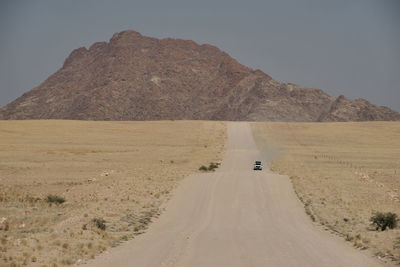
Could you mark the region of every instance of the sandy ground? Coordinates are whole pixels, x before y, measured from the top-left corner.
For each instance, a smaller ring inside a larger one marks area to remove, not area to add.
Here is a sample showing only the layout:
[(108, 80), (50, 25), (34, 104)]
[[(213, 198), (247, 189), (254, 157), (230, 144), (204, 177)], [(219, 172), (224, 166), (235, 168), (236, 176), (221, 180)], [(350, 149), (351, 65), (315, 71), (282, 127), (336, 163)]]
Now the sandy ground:
[(314, 221), (330, 231), (339, 235), (357, 248), (367, 250), (378, 257), (385, 261), (394, 261), (400, 263), (400, 228), (383, 231), (377, 231), (371, 224), (370, 218), (376, 212), (392, 212), (400, 216), (400, 122), (356, 122), (334, 123), (269, 123), (251, 123), (254, 136), (257, 144), (262, 151), (274, 151), (275, 156), (270, 167), (275, 172), (290, 176), (294, 189), (305, 206), (305, 210)]
[[(134, 238), (146, 230), (149, 223), (162, 212), (161, 205), (169, 199), (172, 191), (184, 177), (199, 172), (199, 167), (219, 160), (226, 139), (226, 125), (220, 122), (186, 121), (139, 122), (44, 121), (0, 121), (0, 266), (54, 266), (67, 265), (93, 258), (100, 253), (127, 240)], [(46, 199), (49, 194), (64, 198), (65, 202), (61, 204), (49, 203)], [(105, 231), (98, 227), (103, 219)]]
[(252, 163), (261, 156), (253, 140), (248, 123), (230, 123), (228, 127), (228, 137), (227, 150), (221, 167), (216, 173), (195, 175), (184, 180), (175, 192), (163, 215), (149, 227), (148, 232), (129, 242), (110, 250), (88, 263), (89, 266), (272, 266), (315, 266), (319, 267), (328, 266), (382, 266), (380, 262), (357, 250), (338, 238), (314, 226), (294, 192), (288, 177), (274, 174), (265, 169), (261, 172), (252, 170)]

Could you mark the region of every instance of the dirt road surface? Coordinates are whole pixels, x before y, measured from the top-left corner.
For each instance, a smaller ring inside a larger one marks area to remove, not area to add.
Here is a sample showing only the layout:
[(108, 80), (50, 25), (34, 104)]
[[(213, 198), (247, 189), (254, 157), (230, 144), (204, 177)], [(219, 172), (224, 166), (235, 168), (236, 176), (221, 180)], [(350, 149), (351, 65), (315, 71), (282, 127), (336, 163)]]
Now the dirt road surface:
[(150, 227), (146, 233), (118, 247), (112, 249), (87, 264), (91, 266), (192, 266), (241, 266), (269, 266), (273, 267), (288, 266), (310, 267), (337, 266), (349, 267), (384, 266), (381, 262), (352, 247), (341, 239), (330, 234), (312, 224), (310, 218), (305, 214), (304, 209), (294, 192), (288, 177), (274, 174), (265, 169), (261, 171), (252, 171), (252, 164), (259, 156), (259, 152), (253, 140), (250, 128), (247, 123), (229, 123), (228, 129), (227, 151), (220, 169), (214, 173), (199, 174), (186, 178), (175, 192), (173, 198), (167, 203), (165, 212)]

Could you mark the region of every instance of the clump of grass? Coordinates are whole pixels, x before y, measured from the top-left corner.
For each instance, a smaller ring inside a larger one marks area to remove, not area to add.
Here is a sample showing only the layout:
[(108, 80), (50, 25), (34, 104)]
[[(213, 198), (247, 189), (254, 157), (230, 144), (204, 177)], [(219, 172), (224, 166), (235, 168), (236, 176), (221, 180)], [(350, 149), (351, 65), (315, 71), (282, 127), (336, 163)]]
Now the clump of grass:
[(8, 221), (6, 219), (4, 222), (0, 224), (0, 230), (7, 231), (9, 230), (10, 226)]
[(395, 243), (394, 241), (393, 249), (400, 249), (400, 237), (397, 237)]
[(201, 171), (215, 171), (215, 169), (219, 167), (220, 163), (217, 163), (211, 162), (208, 167), (207, 167), (203, 165), (198, 169)]
[(105, 222), (107, 222), (102, 218), (93, 218), (92, 221), (96, 227), (102, 230), (105, 230), (106, 228)]
[(64, 259), (60, 262), (64, 265), (71, 265), (75, 262), (73, 260), (69, 258), (66, 258)]
[(356, 242), (355, 240), (353, 244), (354, 246), (354, 247), (358, 248), (362, 248), (363, 246), (362, 242), (356, 240)]
[(61, 197), (62, 196), (52, 195), (48, 195), (46, 199), (47, 202), (52, 203), (61, 204), (65, 202), (66, 201), (65, 198)]
[(203, 165), (198, 169), (201, 171), (206, 171), (209, 169), (205, 166)]
[(28, 196), (28, 195), (26, 196), (19, 201), (24, 202), (35, 203), (37, 202), (41, 200), (42, 199), (38, 197)]
[(386, 213), (378, 212), (376, 214), (370, 218), (371, 223), (376, 226), (376, 230), (380, 230), (385, 231), (387, 228), (392, 229), (397, 227), (398, 221), (397, 214), (389, 212)]
[(350, 235), (351, 234), (346, 234), (345, 240), (348, 241), (353, 241), (354, 240), (354, 236)]
[(209, 165), (208, 169), (209, 171), (213, 171), (217, 168), (219, 167), (219, 163), (214, 163), (212, 161)]
[(316, 219), (312, 211), (311, 207), (310, 207), (312, 202), (311, 200), (307, 200), (304, 204), (305, 211), (307, 215), (309, 215), (313, 222), (317, 221), (316, 220)]

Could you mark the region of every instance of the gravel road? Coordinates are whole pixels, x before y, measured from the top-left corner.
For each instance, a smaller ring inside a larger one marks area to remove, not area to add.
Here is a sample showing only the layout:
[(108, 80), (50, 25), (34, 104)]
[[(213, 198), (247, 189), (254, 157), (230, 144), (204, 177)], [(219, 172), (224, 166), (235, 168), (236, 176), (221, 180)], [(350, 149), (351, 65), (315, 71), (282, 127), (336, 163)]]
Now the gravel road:
[(254, 143), (249, 124), (236, 122), (228, 124), (228, 134), (227, 149), (221, 166), (216, 172), (194, 175), (185, 179), (175, 191), (164, 212), (150, 227), (147, 232), (124, 244), (108, 251), (87, 264), (91, 266), (188, 266), (195, 267), (216, 266), (269, 266), (273, 267), (288, 266), (310, 267), (339, 266), (348, 267), (385, 266), (383, 263), (352, 247), (342, 239), (326, 232), (312, 223), (294, 192), (288, 177), (274, 174), (265, 169), (261, 171), (252, 171), (252, 164), (259, 156), (259, 151)]

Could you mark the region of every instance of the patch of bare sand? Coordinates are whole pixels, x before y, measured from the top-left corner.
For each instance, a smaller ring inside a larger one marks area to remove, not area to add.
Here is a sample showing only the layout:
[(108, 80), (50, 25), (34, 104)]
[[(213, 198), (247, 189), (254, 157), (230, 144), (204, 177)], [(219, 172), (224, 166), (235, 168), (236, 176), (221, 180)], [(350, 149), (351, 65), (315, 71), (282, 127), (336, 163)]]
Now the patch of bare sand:
[(394, 212), (400, 215), (400, 124), (396, 122), (367, 122), (363, 123), (255, 123), (251, 124), (256, 142), (262, 151), (277, 151), (277, 157), (270, 165), (271, 170), (290, 176), (295, 190), (301, 200), (305, 205), (306, 212), (316, 221), (331, 231), (340, 235), (360, 249), (369, 249), (377, 256), (384, 259), (399, 261), (400, 257), (400, 229), (377, 231), (370, 224), (370, 217), (376, 212)]
[[(153, 217), (159, 215), (162, 210), (162, 204), (169, 199), (171, 192), (185, 176), (198, 171), (199, 166), (219, 161), (226, 137), (226, 124), (221, 122), (187, 121), (147, 122), (94, 122), (72, 121), (0, 121), (0, 265), (18, 265), (22, 264), (55, 266), (75, 263), (93, 257), (106, 249), (143, 232)], [(66, 202), (60, 205), (48, 203), (45, 198), (50, 194), (65, 198)], [(101, 230), (101, 218), (105, 221), (106, 230)]]

